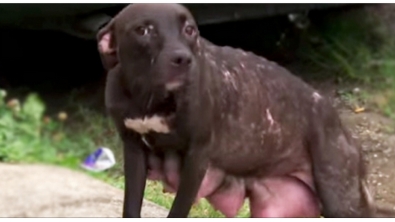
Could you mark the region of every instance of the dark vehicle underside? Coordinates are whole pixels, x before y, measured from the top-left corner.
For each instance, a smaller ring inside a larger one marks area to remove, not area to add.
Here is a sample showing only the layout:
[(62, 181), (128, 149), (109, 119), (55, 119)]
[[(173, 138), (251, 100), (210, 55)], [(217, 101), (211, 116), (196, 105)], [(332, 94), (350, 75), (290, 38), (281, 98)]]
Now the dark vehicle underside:
[[(56, 30), (80, 37), (90, 39), (94, 38), (97, 29), (105, 23), (114, 15), (126, 5), (124, 4), (0, 4), (0, 26), (3, 27), (36, 30)], [(230, 22), (235, 21), (283, 15), (290, 13), (344, 6), (346, 4), (185, 4), (192, 12), (200, 25), (206, 25)]]
[[(91, 89), (95, 90), (98, 82), (103, 82), (105, 75), (98, 55), (95, 37), (97, 30), (108, 22), (116, 13), (126, 6), (125, 4), (0, 4), (0, 40), (1, 45), (0, 62), (0, 88), (12, 89), (25, 87), (26, 90), (41, 91), (45, 90), (52, 95), (59, 93), (71, 92), (71, 89), (93, 85)], [(249, 50), (269, 58), (284, 30), (291, 26), (290, 18), (299, 18), (295, 15), (306, 15), (310, 13), (318, 13), (347, 6), (343, 4), (186, 4), (196, 18), (202, 36), (219, 45), (229, 45)], [(96, 92), (91, 90), (91, 95)], [(62, 101), (58, 101), (60, 106)]]

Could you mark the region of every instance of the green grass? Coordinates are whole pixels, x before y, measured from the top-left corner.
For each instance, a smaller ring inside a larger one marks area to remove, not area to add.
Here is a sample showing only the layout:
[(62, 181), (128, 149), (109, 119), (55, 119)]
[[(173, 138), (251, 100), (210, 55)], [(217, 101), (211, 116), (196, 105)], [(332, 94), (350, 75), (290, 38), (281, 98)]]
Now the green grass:
[[(83, 171), (92, 176), (102, 180), (122, 189), (124, 188), (124, 180), (122, 167), (122, 159), (121, 144), (111, 120), (93, 111), (83, 108), (61, 121), (58, 116), (45, 116), (45, 105), (36, 94), (29, 94), (23, 103), (13, 99), (4, 100), (4, 91), (1, 91), (0, 106), (0, 161), (11, 163), (40, 163), (53, 164), (70, 168), (76, 170)], [(104, 172), (96, 173), (86, 171), (79, 167), (81, 162), (90, 152), (101, 146), (108, 147), (114, 151), (117, 163), (114, 167)], [(145, 198), (169, 209), (174, 198), (174, 194), (166, 194), (162, 193), (162, 187), (161, 183), (148, 181), (145, 193)], [(191, 210), (190, 217), (223, 217), (220, 213), (211, 208), (207, 201), (203, 200)], [(248, 212), (245, 206), (241, 211), (240, 216), (248, 217)]]
[(344, 14), (333, 14), (322, 22), (313, 27), (311, 32), (315, 37), (319, 39), (319, 43), (308, 43), (302, 46), (298, 54), (305, 60), (309, 61), (312, 67), (322, 71), (317, 73), (322, 77), (329, 76), (336, 79), (339, 84), (356, 86), (362, 89), (361, 93), (356, 94), (348, 93), (347, 97), (355, 105), (357, 101), (365, 106), (368, 110), (378, 111), (390, 117), (395, 118), (395, 40), (392, 33), (384, 23), (381, 18), (371, 14), (363, 10), (351, 11)]
[[(5, 99), (3, 90), (0, 94), (0, 161), (14, 163), (41, 163), (54, 164), (82, 171), (92, 176), (107, 182), (123, 190), (123, 176), (121, 144), (111, 121), (98, 113), (81, 106), (78, 111), (69, 114), (66, 120), (59, 120), (58, 116), (45, 116), (45, 105), (36, 94), (29, 94), (23, 103), (9, 98)], [(319, 33), (320, 44), (308, 44), (303, 46), (299, 53), (301, 57), (311, 63), (325, 74), (329, 73), (331, 77), (335, 77), (338, 83), (355, 85), (363, 90), (357, 94), (346, 91), (341, 94), (342, 98), (354, 106), (364, 105), (369, 109), (377, 110), (395, 119), (395, 40), (384, 31), (376, 32), (377, 21), (371, 20), (363, 20), (369, 16), (360, 15), (352, 16), (348, 14), (346, 18), (341, 16), (334, 16), (320, 24), (314, 33)], [(114, 151), (117, 163), (114, 167), (104, 172), (94, 173), (85, 171), (79, 167), (82, 160), (90, 153), (100, 146), (108, 147)], [(162, 185), (157, 182), (148, 181), (145, 193), (145, 198), (169, 209), (175, 196), (162, 193)], [(189, 217), (223, 217), (220, 213), (214, 210), (204, 199), (198, 204), (194, 206)], [(248, 217), (249, 213), (247, 203), (240, 212), (239, 217)]]

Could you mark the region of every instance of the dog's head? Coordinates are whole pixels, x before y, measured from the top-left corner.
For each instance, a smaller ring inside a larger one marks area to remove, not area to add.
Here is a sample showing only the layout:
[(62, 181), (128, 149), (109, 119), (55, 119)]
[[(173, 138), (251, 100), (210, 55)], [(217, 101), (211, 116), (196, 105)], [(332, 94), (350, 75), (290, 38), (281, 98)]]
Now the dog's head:
[(131, 81), (142, 81), (152, 87), (163, 86), (169, 91), (177, 89), (185, 83), (186, 78), (196, 66), (196, 52), (198, 43), (199, 33), (197, 25), (192, 15), (186, 8), (181, 5), (175, 4), (132, 4), (125, 8), (97, 33), (97, 39), (100, 53), (104, 67), (108, 70), (120, 63), (122, 71), (126, 74)]

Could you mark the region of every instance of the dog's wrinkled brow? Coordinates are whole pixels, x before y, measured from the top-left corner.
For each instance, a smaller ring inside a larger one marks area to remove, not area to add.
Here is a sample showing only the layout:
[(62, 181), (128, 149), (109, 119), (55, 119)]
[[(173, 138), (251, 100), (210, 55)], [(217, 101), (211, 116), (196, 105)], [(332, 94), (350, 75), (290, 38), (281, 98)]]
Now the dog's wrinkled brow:
[(131, 20), (124, 24), (124, 27), (125, 31), (129, 31), (134, 29), (138, 27), (139, 26), (153, 26), (153, 27), (157, 26), (155, 22), (153, 20), (146, 18), (138, 18), (140, 19)]

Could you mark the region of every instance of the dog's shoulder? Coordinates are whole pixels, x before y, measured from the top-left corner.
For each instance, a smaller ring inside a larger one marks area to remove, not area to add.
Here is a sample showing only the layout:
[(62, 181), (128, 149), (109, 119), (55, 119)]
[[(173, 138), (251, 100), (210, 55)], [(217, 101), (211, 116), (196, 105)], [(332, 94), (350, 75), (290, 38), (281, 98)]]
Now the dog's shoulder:
[[(205, 39), (201, 38), (201, 42), (202, 42), (204, 46), (207, 59), (213, 60), (220, 63), (223, 62), (231, 66), (239, 66), (241, 65), (243, 69), (251, 70), (257, 68), (257, 65), (264, 64), (268, 67), (272, 66), (275, 67), (279, 66), (274, 62), (269, 60), (260, 55), (258, 55), (251, 51), (243, 50), (243, 49), (226, 45), (222, 46), (217, 45)], [(265, 67), (264, 65), (260, 67)]]
[[(230, 46), (219, 46), (207, 40), (203, 41), (206, 51), (206, 58), (209, 62), (219, 73), (223, 73), (225, 75), (217, 75), (227, 80), (231, 80), (234, 79), (236, 81), (222, 81), (228, 84), (237, 85), (244, 84), (249, 85), (245, 88), (251, 87), (251, 84), (259, 85), (260, 88), (265, 89), (273, 88), (273, 92), (276, 89), (282, 89), (277, 93), (284, 94), (292, 94), (290, 91), (298, 92), (299, 97), (302, 95), (310, 95), (317, 91), (313, 87), (308, 84), (300, 77), (296, 75), (286, 68), (279, 64), (253, 52)], [(231, 75), (226, 75), (228, 73)]]

